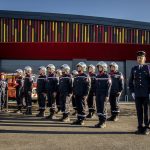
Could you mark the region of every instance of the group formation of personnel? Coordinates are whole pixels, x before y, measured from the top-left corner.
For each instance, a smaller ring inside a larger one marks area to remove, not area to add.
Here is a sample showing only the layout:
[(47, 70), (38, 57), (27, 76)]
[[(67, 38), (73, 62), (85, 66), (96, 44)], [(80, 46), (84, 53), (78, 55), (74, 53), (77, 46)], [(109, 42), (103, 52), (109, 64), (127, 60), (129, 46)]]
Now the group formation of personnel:
[[(39, 67), (39, 75), (37, 79), (37, 93), (38, 97), (39, 113), (36, 114), (37, 117), (44, 117), (50, 120), (56, 119), (56, 107), (61, 111), (63, 115), (59, 120), (65, 122), (70, 122), (70, 104), (71, 100), (74, 110), (74, 114), (77, 113), (77, 119), (70, 124), (77, 125), (84, 125), (86, 118), (93, 118), (96, 112), (99, 119), (98, 123), (93, 127), (98, 128), (106, 128), (106, 121), (118, 121), (119, 117), (118, 116), (120, 111), (119, 107), (119, 103), (120, 97), (124, 88), (124, 78), (122, 74), (119, 70), (117, 63), (113, 62), (108, 66), (105, 62), (101, 61), (95, 66), (91, 64), (87, 66), (84, 62), (80, 62), (76, 65), (77, 69), (70, 72), (70, 66), (64, 63), (60, 68), (56, 70), (55, 66), (52, 64), (47, 65), (47, 67), (43, 66)], [(137, 54), (137, 59), (138, 65), (132, 68), (130, 77), (129, 82), (129, 88), (133, 98), (135, 100), (138, 119), (138, 130), (135, 132), (138, 134), (149, 134), (149, 104), (150, 82), (150, 71), (149, 66), (145, 64), (146, 57), (146, 53), (143, 51), (139, 51)], [(26, 66), (23, 71), (21, 68), (16, 70), (17, 75), (15, 87), (16, 89), (16, 97), (18, 109), (16, 112), (22, 112), (23, 102), (23, 98), (25, 98), (26, 106), (26, 111), (23, 113), (27, 115), (32, 115), (32, 96), (31, 98), (33, 81), (32, 74), (32, 69), (30, 66)], [(111, 115), (108, 119), (107, 115), (107, 105), (108, 100), (110, 103)], [(49, 109), (49, 115), (45, 116), (46, 107), (50, 108)], [(0, 84), (4, 81), (1, 76)], [(86, 111), (86, 106), (88, 106), (88, 114)], [(95, 73), (96, 69), (99, 70), (97, 74)], [(48, 104), (46, 104), (46, 99), (48, 99)], [(110, 71), (108, 73), (108, 67)], [(87, 71), (89, 73), (84, 73)], [(25, 72), (25, 76), (23, 75)]]

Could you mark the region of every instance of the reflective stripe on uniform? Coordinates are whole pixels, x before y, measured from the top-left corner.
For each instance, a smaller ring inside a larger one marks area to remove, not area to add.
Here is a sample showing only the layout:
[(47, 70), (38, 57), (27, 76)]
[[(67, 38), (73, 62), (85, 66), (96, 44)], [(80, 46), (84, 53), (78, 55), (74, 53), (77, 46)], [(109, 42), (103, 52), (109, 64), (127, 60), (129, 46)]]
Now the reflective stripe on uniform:
[(79, 115), (76, 116), (81, 117), (86, 117), (86, 115), (77, 114)]
[(119, 110), (117, 111), (113, 110), (112, 112), (121, 112)]
[(111, 78), (96, 78), (96, 80), (109, 80)]
[(106, 116), (106, 114), (101, 113), (97, 113), (98, 116)]

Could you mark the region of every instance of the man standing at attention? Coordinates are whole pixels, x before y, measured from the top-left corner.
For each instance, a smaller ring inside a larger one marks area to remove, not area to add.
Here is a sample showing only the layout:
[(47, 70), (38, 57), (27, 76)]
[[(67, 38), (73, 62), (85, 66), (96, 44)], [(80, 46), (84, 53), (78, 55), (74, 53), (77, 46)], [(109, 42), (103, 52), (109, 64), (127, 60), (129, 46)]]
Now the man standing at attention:
[[(131, 93), (133, 98), (135, 101), (137, 114), (138, 124), (138, 130), (134, 133), (139, 134), (143, 134), (148, 135), (149, 133), (149, 111), (149, 102), (150, 84), (150, 75), (148, 65), (145, 64), (146, 60), (146, 53), (143, 51), (138, 51), (137, 54), (137, 61), (138, 65), (134, 66), (131, 70), (131, 72), (129, 82), (129, 89)], [(144, 122), (144, 127), (143, 124), (143, 120)]]

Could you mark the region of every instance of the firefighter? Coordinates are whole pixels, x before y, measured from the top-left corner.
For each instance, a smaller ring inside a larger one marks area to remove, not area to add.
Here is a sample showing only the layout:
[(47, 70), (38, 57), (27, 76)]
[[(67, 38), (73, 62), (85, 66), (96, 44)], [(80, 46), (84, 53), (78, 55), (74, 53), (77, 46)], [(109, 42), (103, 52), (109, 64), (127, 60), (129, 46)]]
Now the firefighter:
[(17, 73), (15, 86), (16, 90), (16, 95), (17, 107), (17, 111), (14, 112), (18, 113), (22, 113), (23, 101), (23, 85), (24, 81), (23, 76), (23, 70), (21, 69), (17, 69), (16, 72)]
[(70, 122), (69, 113), (70, 115), (70, 102), (72, 94), (72, 77), (70, 73), (70, 68), (67, 64), (63, 64), (61, 67), (62, 72), (62, 76), (60, 77), (59, 84), (60, 101), (61, 106), (61, 110), (63, 114), (62, 118), (59, 120), (65, 122)]
[(73, 90), (75, 97), (75, 99), (77, 107), (77, 120), (72, 123), (74, 126), (74, 124), (77, 125), (84, 125), (84, 121), (86, 118), (86, 103), (90, 88), (91, 83), (90, 80), (89, 76), (85, 73), (83, 72), (85, 72), (87, 67), (85, 63), (83, 62), (81, 62), (76, 65), (77, 67), (78, 74), (74, 80), (73, 85)]
[[(75, 116), (77, 113), (76, 103), (75, 99), (75, 95), (73, 93), (72, 98), (72, 106), (74, 111), (73, 111), (72, 115)], [(75, 79), (78, 74), (78, 71), (77, 70), (73, 70), (72, 72), (73, 80), (74, 82), (74, 77)]]
[(147, 135), (150, 133), (149, 130), (149, 103), (150, 85), (150, 71), (149, 67), (146, 63), (146, 53), (143, 51), (138, 51), (137, 54), (137, 65), (136, 65), (133, 67), (132, 67), (129, 80), (129, 89), (133, 98), (135, 101), (135, 102), (136, 107), (138, 124), (137, 131), (134, 133), (139, 134), (143, 134)]
[(7, 93), (8, 88), (7, 81), (5, 79), (5, 74), (4, 73), (0, 73), (0, 103), (1, 111), (2, 111), (5, 104), (6, 93)]
[(38, 99), (39, 109), (39, 113), (35, 116), (38, 117), (43, 117), (45, 116), (46, 102), (47, 89), (46, 88), (47, 83), (46, 70), (47, 72), (46, 67), (42, 66), (40, 67), (39, 68), (39, 76), (37, 80), (37, 91)]
[(111, 76), (112, 84), (110, 94), (109, 100), (111, 108), (111, 117), (106, 120), (111, 121), (118, 121), (119, 118), (118, 117), (120, 111), (119, 108), (119, 102), (121, 94), (124, 88), (124, 79), (122, 73), (118, 71), (119, 67), (118, 69), (118, 64), (114, 62), (113, 62), (109, 65), (110, 67), (110, 71), (109, 75)]
[(93, 118), (94, 117), (95, 109), (95, 96), (94, 89), (96, 76), (95, 71), (95, 66), (91, 64), (88, 66), (88, 71), (91, 81), (91, 86), (87, 101), (89, 111), (89, 115), (88, 113), (87, 118)]
[(23, 87), (25, 99), (26, 105), (26, 110), (25, 114), (28, 115), (32, 115), (32, 89), (33, 81), (32, 72), (32, 68), (30, 66), (26, 66), (24, 69), (25, 74), (24, 81), (24, 86)]
[[(56, 102), (57, 111), (56, 112), (57, 114), (61, 113), (60, 99), (60, 98), (59, 94), (60, 96), (59, 89), (57, 88)], [(59, 80), (62, 75), (62, 70), (61, 69), (57, 69), (56, 72), (56, 76), (58, 80), (58, 87), (59, 85)]]
[(96, 77), (95, 88), (96, 100), (97, 114), (99, 118), (99, 122), (94, 126), (97, 128), (105, 128), (106, 126), (106, 115), (107, 111), (106, 108), (107, 102), (109, 98), (111, 86), (111, 79), (108, 73), (107, 72), (107, 64), (105, 62), (101, 61), (99, 63), (98, 61), (97, 68), (99, 73), (98, 73)]
[(50, 115), (45, 118), (47, 119), (55, 119), (55, 115), (56, 103), (56, 98), (58, 87), (58, 78), (56, 77), (55, 70), (55, 66), (53, 64), (49, 64), (47, 67), (48, 74), (47, 81), (47, 91), (48, 103), (48, 107), (50, 107)]

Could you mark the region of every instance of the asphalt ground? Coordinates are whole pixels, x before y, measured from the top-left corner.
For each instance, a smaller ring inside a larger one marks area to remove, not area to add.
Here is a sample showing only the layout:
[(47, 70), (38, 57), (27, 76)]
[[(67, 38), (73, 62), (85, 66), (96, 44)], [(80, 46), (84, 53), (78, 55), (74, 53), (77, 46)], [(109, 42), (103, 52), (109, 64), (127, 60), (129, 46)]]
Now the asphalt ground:
[[(135, 129), (136, 131), (137, 122), (135, 108), (135, 104), (121, 104), (120, 106), (121, 110), (119, 122), (107, 122), (107, 128), (101, 129), (92, 127), (98, 122), (98, 118), (91, 119), (87, 119), (84, 126), (69, 125), (71, 123), (63, 123), (57, 120), (61, 117), (61, 113), (57, 115), (57, 119), (53, 121), (46, 120), (43, 118), (39, 118), (35, 117), (36, 112), (35, 109), (32, 116), (26, 116), (21, 114), (17, 114), (13, 113), (14, 109), (15, 108), (11, 108), (9, 113), (0, 113), (0, 150), (56, 150), (78, 150), (82, 149), (91, 150), (97, 150), (95, 149), (102, 150), (150, 150), (150, 135), (138, 135), (134, 134)], [(71, 122), (77, 117), (71, 116)], [(108, 114), (109, 116), (109, 109)], [(48, 116), (48, 110), (47, 113)]]

